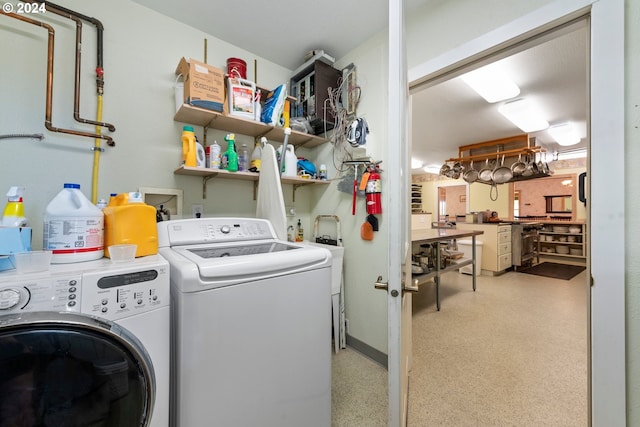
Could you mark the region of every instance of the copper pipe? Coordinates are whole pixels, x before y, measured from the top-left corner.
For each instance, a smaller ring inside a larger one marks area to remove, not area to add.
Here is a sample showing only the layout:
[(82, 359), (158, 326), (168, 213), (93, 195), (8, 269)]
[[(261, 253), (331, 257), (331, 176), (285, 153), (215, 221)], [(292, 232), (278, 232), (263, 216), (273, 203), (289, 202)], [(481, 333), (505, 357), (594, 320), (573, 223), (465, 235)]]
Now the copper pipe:
[[(81, 70), (82, 29), (82, 23), (81, 19), (71, 12), (59, 10), (55, 5), (47, 5), (47, 11), (69, 19), (75, 21), (76, 25), (76, 45), (75, 68), (74, 93), (74, 118), (77, 122), (99, 126), (108, 128), (110, 132), (114, 132), (116, 130), (113, 124), (86, 119), (80, 116), (80, 92)], [(32, 0), (22, 0), (27, 3), (39, 4), (44, 2)], [(102, 94), (103, 90), (103, 85), (99, 85), (98, 94)], [(100, 79), (103, 77), (100, 73)]]
[(104, 135), (54, 127), (52, 123), (53, 70), (55, 32), (52, 26), (25, 16), (12, 13), (8, 13), (0, 11), (1, 14), (44, 28), (48, 31), (47, 69), (46, 98), (45, 126), (49, 131), (87, 137), (104, 139), (109, 146), (116, 146), (112, 138)]

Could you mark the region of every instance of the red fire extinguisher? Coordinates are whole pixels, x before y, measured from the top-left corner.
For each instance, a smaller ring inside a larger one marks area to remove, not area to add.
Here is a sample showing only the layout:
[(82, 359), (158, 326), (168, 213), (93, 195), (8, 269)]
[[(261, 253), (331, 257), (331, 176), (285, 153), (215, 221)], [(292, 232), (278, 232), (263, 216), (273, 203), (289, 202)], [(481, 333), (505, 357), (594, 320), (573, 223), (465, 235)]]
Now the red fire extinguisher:
[(381, 178), (377, 168), (373, 167), (370, 171), (368, 179), (365, 190), (366, 198), (366, 208), (368, 214), (382, 214), (381, 195)]

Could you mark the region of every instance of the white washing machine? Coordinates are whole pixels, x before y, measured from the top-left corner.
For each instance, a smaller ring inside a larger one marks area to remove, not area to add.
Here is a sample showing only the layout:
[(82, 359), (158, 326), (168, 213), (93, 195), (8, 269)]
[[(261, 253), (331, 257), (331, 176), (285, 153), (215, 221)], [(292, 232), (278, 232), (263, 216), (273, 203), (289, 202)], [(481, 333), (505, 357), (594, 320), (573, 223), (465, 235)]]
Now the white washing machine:
[(0, 273), (0, 425), (40, 426), (167, 427), (169, 423), (170, 314), (169, 265), (160, 255), (153, 255), (125, 263), (114, 263), (107, 259), (79, 263), (51, 265), (47, 272), (18, 274), (15, 270)]
[(270, 222), (262, 219), (240, 218), (204, 218), (158, 222), (159, 250), (171, 265), (172, 329), (172, 424), (178, 427), (211, 426), (309, 427), (329, 427), (331, 423), (331, 254), (327, 249), (279, 241)]

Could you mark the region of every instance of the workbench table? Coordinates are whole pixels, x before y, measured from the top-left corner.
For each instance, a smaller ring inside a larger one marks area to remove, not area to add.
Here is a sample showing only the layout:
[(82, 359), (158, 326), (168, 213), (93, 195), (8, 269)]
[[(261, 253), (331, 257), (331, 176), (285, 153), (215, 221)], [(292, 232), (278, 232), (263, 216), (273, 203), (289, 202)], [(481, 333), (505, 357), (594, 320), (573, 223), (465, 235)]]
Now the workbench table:
[[(474, 293), (476, 289), (476, 236), (483, 234), (483, 231), (475, 230), (435, 229), (420, 229), (411, 231), (412, 243), (421, 244), (430, 244), (435, 243), (437, 244), (434, 270), (428, 273), (415, 276), (414, 278), (418, 280), (418, 284), (424, 283), (433, 277), (436, 287), (436, 300), (437, 310), (440, 311), (440, 292), (439, 287), (441, 274), (451, 271), (460, 269), (461, 267), (472, 264), (472, 283)], [(440, 244), (448, 242), (455, 239), (465, 238), (470, 236), (472, 240), (472, 258), (464, 260), (458, 263), (447, 266), (441, 269), (441, 257)]]

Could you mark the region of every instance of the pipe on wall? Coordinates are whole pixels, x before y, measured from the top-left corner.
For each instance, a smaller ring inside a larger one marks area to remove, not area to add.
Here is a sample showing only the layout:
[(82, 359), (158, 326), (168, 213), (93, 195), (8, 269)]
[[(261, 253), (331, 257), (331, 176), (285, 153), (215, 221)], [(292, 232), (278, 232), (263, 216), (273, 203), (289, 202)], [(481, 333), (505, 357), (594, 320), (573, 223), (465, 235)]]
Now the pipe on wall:
[(56, 127), (52, 126), (52, 109), (53, 87), (53, 74), (54, 52), (55, 31), (52, 26), (47, 24), (22, 15), (0, 11), (0, 14), (43, 28), (48, 31), (47, 66), (46, 99), (45, 122), (45, 126), (49, 131), (93, 138), (99, 138), (105, 140), (109, 146), (115, 146), (115, 143), (111, 137), (104, 135)]
[(97, 30), (98, 38), (97, 54), (98, 60), (96, 67), (96, 86), (98, 95), (102, 95), (104, 91), (103, 66), (103, 47), (102, 43), (104, 26), (97, 19), (88, 17), (60, 6), (55, 5), (49, 2), (33, 0), (23, 0), (24, 2), (36, 4), (43, 4), (47, 7), (47, 11), (74, 21), (76, 24), (76, 45), (75, 68), (74, 93), (74, 119), (81, 123), (94, 125), (108, 128), (110, 132), (115, 132), (115, 127), (113, 124), (91, 120), (80, 117), (80, 103), (81, 61), (82, 33), (82, 19), (95, 25)]

